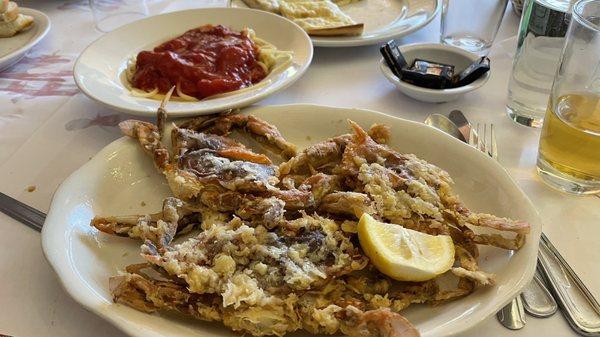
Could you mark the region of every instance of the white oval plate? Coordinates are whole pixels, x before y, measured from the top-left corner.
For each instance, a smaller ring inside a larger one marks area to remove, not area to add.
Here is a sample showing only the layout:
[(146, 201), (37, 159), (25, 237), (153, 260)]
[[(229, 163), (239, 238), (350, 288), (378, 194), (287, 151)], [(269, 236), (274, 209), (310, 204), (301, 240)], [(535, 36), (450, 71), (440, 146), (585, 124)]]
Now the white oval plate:
[(210, 98), (196, 102), (173, 101), (169, 103), (169, 112), (171, 116), (188, 116), (206, 114), (249, 105), (291, 85), (306, 71), (312, 59), (313, 47), (308, 35), (296, 25), (279, 16), (261, 11), (236, 8), (203, 8), (170, 13), (146, 18), (121, 27), (101, 37), (85, 49), (76, 61), (74, 69), (74, 78), (79, 88), (89, 97), (113, 109), (137, 115), (154, 116), (160, 102), (154, 99), (144, 98), (132, 96), (124, 84), (124, 71), (130, 58), (143, 50), (149, 50), (163, 42), (179, 36), (188, 30), (206, 24), (220, 24), (238, 30), (248, 27), (256, 31), (257, 36), (273, 44), (279, 49), (293, 52), (292, 64), (287, 68), (268, 75), (265, 84), (239, 92), (233, 92), (217, 98)]
[[(108, 288), (108, 278), (129, 264), (141, 262), (138, 241), (102, 234), (88, 225), (94, 214), (143, 214), (160, 210), (162, 199), (170, 193), (163, 178), (156, 171), (149, 157), (144, 154), (133, 139), (122, 138), (110, 144), (62, 183), (55, 194), (42, 233), (43, 251), (66, 289), (76, 301), (109, 321), (132, 336), (147, 337), (161, 336), (182, 337), (197, 337), (238, 336), (220, 324), (200, 322), (174, 315), (148, 315), (125, 306), (113, 304)], [(439, 131), (424, 125), (372, 111), (309, 105), (285, 105), (248, 108), (246, 111), (277, 125), (286, 138), (302, 147), (348, 131), (345, 121), (349, 117), (366, 128), (375, 122), (389, 125), (392, 129), (391, 146), (403, 152), (413, 153), (447, 170), (454, 179), (456, 190), (470, 209), (528, 221), (533, 225), (525, 246), (518, 253), (489, 247), (481, 247), (480, 265), (482, 269), (497, 274), (496, 286), (479, 289), (467, 297), (435, 307), (427, 305), (415, 305), (402, 312), (420, 331), (423, 337), (436, 337), (457, 334), (470, 328), (494, 314), (518, 294), (524, 285), (531, 280), (536, 263), (541, 226), (540, 219), (530, 201), (498, 163), (479, 151)]]
[(42, 12), (32, 9), (19, 7), (20, 13), (34, 17), (34, 25), (29, 29), (19, 33), (12, 37), (6, 38), (0, 38), (0, 71), (7, 69), (22, 59), (28, 51), (44, 38), (44, 37), (49, 31), (51, 26), (49, 18)]
[[(421, 28), (433, 20), (441, 8), (441, 0), (361, 0), (343, 6), (342, 10), (357, 22), (365, 23), (364, 33), (359, 36), (333, 36), (327, 37), (311, 36), (314, 45), (320, 47), (348, 47), (377, 44), (395, 38), (405, 36)], [(241, 0), (232, 0), (231, 5), (235, 7), (248, 8)]]

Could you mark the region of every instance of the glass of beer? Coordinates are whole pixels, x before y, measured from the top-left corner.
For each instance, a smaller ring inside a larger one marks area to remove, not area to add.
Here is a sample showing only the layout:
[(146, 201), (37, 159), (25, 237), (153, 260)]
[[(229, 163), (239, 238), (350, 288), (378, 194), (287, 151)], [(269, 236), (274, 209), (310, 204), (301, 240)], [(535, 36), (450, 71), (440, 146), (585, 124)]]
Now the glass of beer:
[(537, 169), (542, 179), (551, 186), (563, 191), (575, 194), (591, 194), (600, 193), (600, 0), (580, 0), (574, 4), (571, 21), (567, 33), (565, 43), (554, 80), (540, 139)]

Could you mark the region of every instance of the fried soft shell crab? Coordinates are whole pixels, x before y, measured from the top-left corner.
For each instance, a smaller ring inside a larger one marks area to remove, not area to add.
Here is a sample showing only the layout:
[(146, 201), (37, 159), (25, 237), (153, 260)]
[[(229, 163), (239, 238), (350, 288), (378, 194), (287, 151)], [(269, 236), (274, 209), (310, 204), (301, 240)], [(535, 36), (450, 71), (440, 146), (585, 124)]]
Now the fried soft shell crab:
[[(522, 246), (529, 229), (528, 223), (469, 211), (452, 190), (452, 181), (446, 172), (412, 155), (398, 153), (386, 145), (391, 131), (384, 125), (374, 125), (368, 132), (352, 121), (348, 121), (352, 132), (320, 142), (299, 152), (274, 126), (252, 115), (234, 114), (199, 117), (172, 127), (170, 152), (162, 141), (166, 111), (161, 107), (157, 125), (135, 120), (124, 121), (119, 125), (124, 134), (136, 139), (168, 181), (174, 197), (165, 198), (161, 212), (145, 215), (94, 217), (91, 225), (103, 232), (142, 240), (141, 255), (146, 262), (126, 267), (124, 272), (110, 278), (110, 289), (115, 301), (145, 312), (164, 310), (176, 311), (204, 321), (219, 321), (231, 329), (256, 336), (281, 335), (300, 329), (316, 334), (342, 333), (351, 336), (419, 336), (418, 332), (399, 312), (414, 303), (438, 304), (468, 295), (478, 286), (494, 285), (494, 275), (478, 270), (478, 243), (517, 251)], [(456, 261), (450, 273), (456, 279), (454, 288), (444, 289), (435, 279), (423, 282), (403, 282), (392, 280), (374, 268), (362, 251), (356, 236), (356, 222), (364, 212), (386, 222), (434, 235), (450, 235), (455, 245)], [(270, 158), (229, 137), (234, 129), (244, 131), (286, 161), (276, 166)], [(175, 245), (174, 237), (193, 229), (200, 231)], [(476, 230), (484, 226), (497, 233), (479, 235)]]

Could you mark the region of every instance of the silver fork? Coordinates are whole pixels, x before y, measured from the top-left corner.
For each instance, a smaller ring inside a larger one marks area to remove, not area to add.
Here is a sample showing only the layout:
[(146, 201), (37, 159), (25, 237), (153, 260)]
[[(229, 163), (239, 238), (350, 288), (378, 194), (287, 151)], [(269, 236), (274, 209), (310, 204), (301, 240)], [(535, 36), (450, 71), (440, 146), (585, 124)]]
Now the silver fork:
[[(483, 124), (477, 123), (476, 130), (471, 129), (469, 135), (469, 144), (488, 155), (495, 160), (498, 160), (498, 152), (494, 126), (493, 124)], [(523, 328), (526, 323), (524, 307), (521, 296), (516, 296), (512, 301), (498, 312), (497, 315), (498, 320), (506, 327), (513, 330), (517, 330)]]
[[(536, 317), (548, 317), (555, 313), (559, 306), (568, 322), (577, 333), (586, 336), (600, 336), (600, 305), (585, 285), (543, 233), (542, 232), (538, 260), (538, 270), (542, 275), (537, 275), (528, 285), (523, 288), (523, 293), (518, 296), (510, 303), (497, 313), (497, 317), (504, 326), (510, 329), (521, 329), (525, 324), (525, 311)], [(477, 131), (470, 134), (469, 143), (473, 146), (497, 160), (498, 153), (493, 124), (477, 125)], [(545, 289), (542, 278), (546, 280), (550, 289)]]
[[(558, 310), (557, 301), (562, 312), (574, 331), (585, 336), (600, 336), (600, 304), (546, 236), (542, 233), (539, 247), (537, 268), (533, 281), (529, 283), (522, 289), (522, 293), (498, 313), (497, 317), (504, 326), (511, 329), (521, 329), (525, 323), (523, 316), (524, 311), (535, 317), (544, 318), (552, 315)], [(494, 126), (482, 125), (478, 124), (476, 132), (469, 126), (469, 144), (496, 159), (498, 155)], [(470, 126), (463, 114), (458, 111), (462, 118)], [(446, 129), (441, 130), (448, 133)]]
[[(557, 305), (553, 297), (543, 283), (540, 276), (536, 270), (536, 275), (532, 281), (524, 287), (521, 294), (517, 296), (497, 313), (498, 320), (506, 327), (513, 330), (517, 330), (523, 328), (526, 323), (525, 312), (527, 312), (533, 316), (541, 318), (553, 315), (557, 309)], [(475, 132), (471, 132), (469, 139), (469, 143), (481, 151), (487, 154), (494, 159), (498, 161), (498, 152), (494, 124), (483, 124), (483, 126), (478, 123)]]
[(487, 154), (495, 160), (498, 160), (498, 153), (495, 132), (493, 124), (489, 124), (489, 138), (488, 135), (488, 124), (483, 124), (482, 128), (480, 123), (477, 123), (475, 132), (472, 128), (469, 137), (469, 144), (475, 147), (481, 151)]

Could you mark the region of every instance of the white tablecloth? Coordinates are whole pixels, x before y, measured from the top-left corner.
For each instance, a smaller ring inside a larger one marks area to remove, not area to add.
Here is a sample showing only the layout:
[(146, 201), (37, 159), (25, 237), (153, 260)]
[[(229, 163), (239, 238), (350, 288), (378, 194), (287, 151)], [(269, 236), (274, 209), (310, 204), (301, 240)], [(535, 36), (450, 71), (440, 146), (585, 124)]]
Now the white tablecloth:
[[(491, 122), (495, 124), (498, 138), (500, 161), (538, 208), (545, 225), (544, 230), (596, 296), (600, 298), (600, 247), (597, 242), (600, 237), (600, 198), (568, 196), (553, 190), (543, 184), (534, 172), (539, 131), (518, 125), (509, 120), (504, 111), (514, 40), (508, 39), (517, 33), (518, 19), (509, 8), (506, 14), (492, 54), (492, 72), (490, 80), (483, 88), (454, 102), (442, 104), (428, 104), (415, 101), (397, 92), (378, 71), (379, 51), (377, 46), (342, 49), (316, 48), (312, 65), (302, 79), (286, 90), (258, 104), (309, 103), (371, 109), (421, 122), (429, 113), (447, 113), (453, 109), (461, 109), (472, 122)], [(69, 174), (88, 160), (100, 149), (120, 136), (116, 126), (119, 121), (129, 117), (101, 106), (79, 93), (72, 79), (72, 64), (84, 47), (102, 34), (96, 31), (87, 0), (49, 1), (21, 1), (22, 5), (44, 11), (52, 20), (52, 31), (20, 64), (0, 74), (0, 190), (43, 211), (47, 211), (54, 190)], [(75, 303), (62, 288), (56, 276), (43, 257), (38, 233), (0, 213), (0, 333), (17, 337), (70, 336), (116, 337), (124, 334)], [(493, 316), (463, 336), (575, 336), (560, 313), (548, 319), (529, 318), (525, 329), (514, 332), (504, 329)], [(224, 0), (196, 0), (192, 1), (149, 1), (151, 13), (201, 6), (224, 6)], [(400, 42), (436, 41), (439, 31), (439, 17), (430, 24)], [(32, 193), (26, 190), (31, 186), (36, 187)]]

